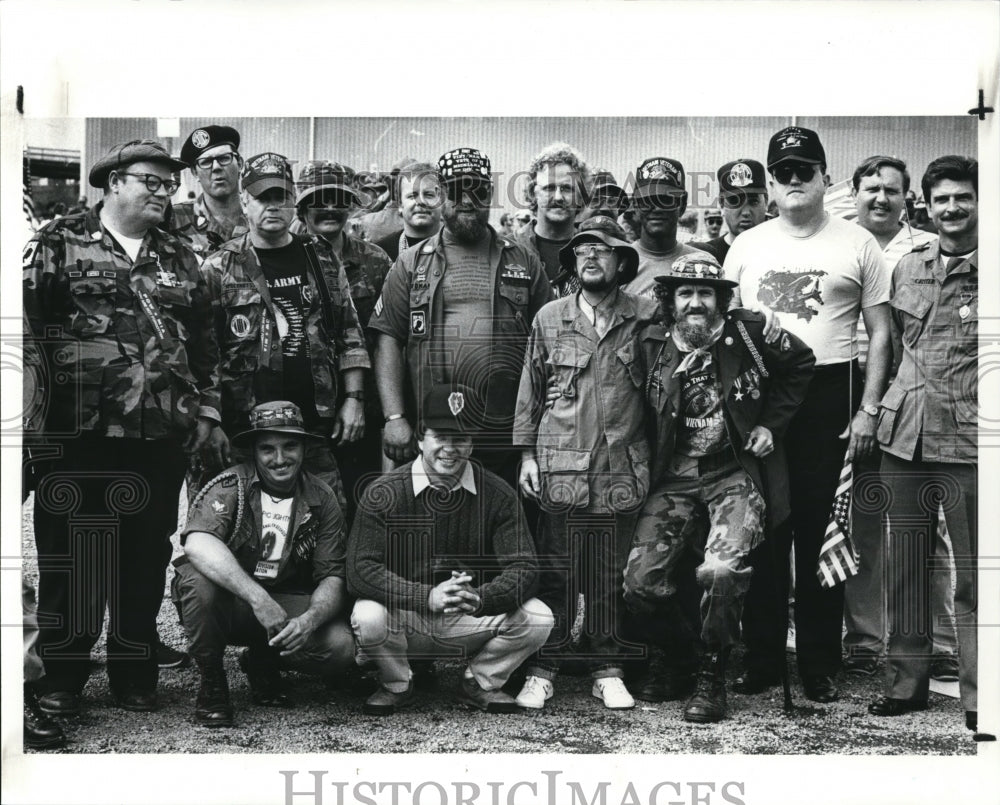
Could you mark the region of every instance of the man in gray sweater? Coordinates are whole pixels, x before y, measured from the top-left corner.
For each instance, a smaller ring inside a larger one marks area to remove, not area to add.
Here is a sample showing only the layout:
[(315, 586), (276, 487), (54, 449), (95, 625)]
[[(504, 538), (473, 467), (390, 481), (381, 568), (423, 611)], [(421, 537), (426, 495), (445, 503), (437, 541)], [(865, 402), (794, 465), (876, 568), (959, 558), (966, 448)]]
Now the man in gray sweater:
[(418, 458), (372, 482), (360, 503), (349, 540), (347, 577), (350, 591), (357, 599), (351, 619), (360, 655), (377, 665), (380, 687), (364, 704), (364, 713), (387, 716), (413, 702), (413, 687), (409, 657), (465, 657), (469, 661), (458, 694), (460, 701), (491, 713), (516, 712), (516, 701), (501, 689), (515, 669), (545, 643), (554, 621), (549, 607), (531, 596), (536, 585), (537, 565), (534, 547), (518, 496), (498, 476), (469, 461), (480, 403), (468, 387), (436, 384), (426, 393), (417, 435)]

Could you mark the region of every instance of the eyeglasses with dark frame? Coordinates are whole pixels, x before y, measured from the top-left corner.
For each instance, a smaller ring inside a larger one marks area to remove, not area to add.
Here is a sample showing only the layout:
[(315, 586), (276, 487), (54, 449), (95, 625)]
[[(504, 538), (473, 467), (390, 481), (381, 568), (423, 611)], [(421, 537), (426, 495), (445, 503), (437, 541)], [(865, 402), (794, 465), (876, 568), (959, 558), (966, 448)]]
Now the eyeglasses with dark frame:
[(800, 163), (787, 163), (778, 165), (771, 169), (771, 172), (777, 182), (783, 185), (788, 185), (791, 181), (794, 174), (801, 182), (806, 183), (810, 182), (815, 176), (818, 165), (814, 164)]
[(235, 160), (240, 161), (240, 156), (236, 153), (231, 151), (226, 153), (199, 158), (195, 160), (195, 165), (199, 168), (205, 170), (211, 170), (215, 161), (221, 167), (227, 167)]
[(164, 187), (169, 195), (173, 195), (180, 188), (181, 184), (179, 181), (172, 179), (165, 180), (153, 174), (120, 171), (119, 174), (125, 176), (131, 176), (143, 180), (147, 190), (151, 193), (155, 193), (159, 191), (161, 187)]
[(593, 256), (599, 258), (606, 258), (611, 256), (614, 251), (612, 247), (605, 245), (590, 243), (576, 245), (573, 249), (574, 254), (579, 257), (589, 257)]

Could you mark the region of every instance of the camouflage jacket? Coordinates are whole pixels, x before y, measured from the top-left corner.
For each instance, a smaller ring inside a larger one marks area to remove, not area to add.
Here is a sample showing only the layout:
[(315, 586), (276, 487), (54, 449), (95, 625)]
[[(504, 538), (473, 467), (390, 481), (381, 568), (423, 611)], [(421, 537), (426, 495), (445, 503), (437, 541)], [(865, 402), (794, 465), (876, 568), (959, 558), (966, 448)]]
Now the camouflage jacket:
[[(243, 422), (256, 403), (258, 394), (267, 399), (281, 399), (283, 357), (275, 310), (262, 269), (247, 233), (226, 243), (205, 261), (202, 270), (209, 288), (219, 346), (223, 421), (228, 429)], [(325, 320), (320, 296), (311, 272), (307, 274), (309, 286), (314, 290), (306, 322), (317, 412), (321, 418), (334, 418), (337, 409), (339, 389), (339, 372), (355, 368), (370, 369), (370, 360), (343, 268), (324, 249), (316, 249), (319, 263), (325, 277), (333, 314), (332, 329)], [(314, 248), (314, 238), (300, 238), (308, 248)]]
[(38, 232), (25, 249), (23, 265), (23, 301), (31, 352), (37, 353), (47, 366), (44, 412), (36, 430), (48, 437), (72, 437), (87, 430), (104, 436), (153, 439), (186, 437), (200, 415), (219, 422), (218, 348), (212, 324), (210, 299), (194, 253), (173, 236), (153, 227), (147, 232), (135, 263), (100, 223), (100, 203), (88, 212), (58, 219)]
[(227, 241), (244, 233), (248, 227), (245, 215), (241, 214), (240, 219), (235, 227), (229, 228), (215, 218), (205, 203), (203, 195), (199, 195), (194, 201), (180, 203), (172, 206), (171, 218), (169, 224), (169, 230), (180, 239), (203, 260)]
[[(735, 456), (765, 497), (769, 528), (777, 526), (788, 517), (788, 479), (782, 440), (792, 419), (804, 399), (813, 374), (815, 359), (812, 351), (803, 341), (785, 330), (773, 344), (766, 343), (763, 337), (764, 316), (737, 307), (726, 312), (723, 333), (710, 349), (720, 386), (725, 425)], [(681, 384), (674, 374), (683, 357), (663, 324), (653, 324), (643, 330), (640, 337), (647, 404), (650, 410), (654, 489), (663, 479), (667, 463), (674, 452), (681, 406)], [(759, 460), (745, 449), (748, 436), (756, 425), (769, 428), (775, 441), (775, 451)]]

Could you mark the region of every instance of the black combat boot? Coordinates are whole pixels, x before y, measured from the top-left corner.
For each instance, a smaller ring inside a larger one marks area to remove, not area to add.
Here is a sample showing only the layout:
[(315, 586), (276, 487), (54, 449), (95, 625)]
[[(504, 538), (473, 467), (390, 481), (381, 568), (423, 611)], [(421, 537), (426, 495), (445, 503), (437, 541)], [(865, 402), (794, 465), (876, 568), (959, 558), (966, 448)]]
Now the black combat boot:
[(712, 651), (705, 654), (698, 674), (695, 692), (689, 700), (684, 711), (684, 720), (699, 723), (713, 723), (722, 720), (726, 713), (725, 669), (728, 651)]
[(38, 703), (36, 692), (30, 683), (24, 684), (23, 729), (24, 748), (35, 749), (47, 749), (59, 747), (65, 745), (65, 736), (60, 725), (51, 717), (42, 710)]
[(199, 724), (209, 727), (228, 727), (233, 725), (233, 711), (230, 699), (226, 673), (221, 662), (215, 663), (198, 663), (201, 679), (201, 683), (197, 696), (195, 714), (196, 719)]

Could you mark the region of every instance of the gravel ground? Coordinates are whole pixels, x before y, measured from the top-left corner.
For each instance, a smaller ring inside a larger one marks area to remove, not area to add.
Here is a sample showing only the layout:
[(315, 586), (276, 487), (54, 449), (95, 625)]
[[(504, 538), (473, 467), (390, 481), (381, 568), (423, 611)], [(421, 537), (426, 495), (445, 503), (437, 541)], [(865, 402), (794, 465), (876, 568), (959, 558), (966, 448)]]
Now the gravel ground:
[[(793, 669), (794, 713), (783, 713), (781, 687), (756, 696), (729, 695), (729, 718), (716, 725), (694, 725), (681, 720), (682, 703), (638, 704), (634, 711), (607, 711), (590, 694), (590, 679), (565, 675), (558, 680), (556, 694), (542, 712), (495, 716), (467, 708), (453, 700), (462, 668), (455, 662), (439, 662), (437, 686), (419, 694), (415, 707), (390, 718), (364, 716), (360, 711), (363, 695), (346, 689), (330, 689), (319, 679), (292, 673), (286, 675), (296, 707), (288, 711), (252, 705), (246, 680), (236, 663), (239, 649), (229, 649), (226, 662), (236, 719), (234, 728), (213, 730), (196, 725), (192, 716), (199, 675), (193, 668), (161, 671), (159, 689), (161, 710), (153, 714), (127, 713), (113, 707), (103, 663), (103, 638), (93, 652), (94, 670), (85, 692), (85, 705), (80, 715), (62, 720), (69, 741), (60, 753), (516, 753), (603, 754), (626, 753), (919, 755), (975, 755), (976, 748), (957, 699), (932, 693), (930, 710), (890, 720), (869, 716), (866, 705), (881, 693), (882, 678), (841, 677), (841, 700), (830, 705), (816, 705), (803, 698)], [(172, 605), (166, 595), (159, 616), (160, 635), (167, 644), (182, 648), (186, 641)], [(23, 509), (25, 574), (35, 584), (37, 571), (31, 527), (31, 498)], [(738, 653), (731, 667), (739, 668)]]

